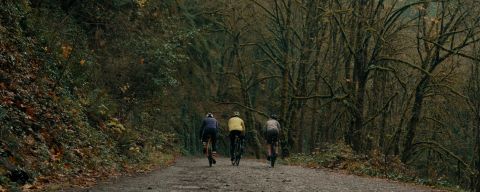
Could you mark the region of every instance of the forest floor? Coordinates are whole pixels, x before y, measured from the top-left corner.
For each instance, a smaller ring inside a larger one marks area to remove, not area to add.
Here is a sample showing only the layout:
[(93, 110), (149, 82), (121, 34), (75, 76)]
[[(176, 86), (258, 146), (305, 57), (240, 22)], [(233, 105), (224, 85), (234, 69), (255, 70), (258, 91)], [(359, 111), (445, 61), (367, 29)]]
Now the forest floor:
[(85, 189), (72, 189), (63, 191), (87, 191), (91, 192), (102, 191), (217, 191), (443, 191), (424, 186), (402, 183), (383, 179), (350, 175), (331, 171), (327, 169), (310, 169), (297, 166), (276, 165), (274, 168), (270, 168), (265, 160), (242, 159), (239, 166), (232, 166), (228, 158), (217, 158), (217, 164), (209, 168), (207, 158), (183, 157), (178, 159), (175, 164), (167, 168), (154, 171), (148, 174), (128, 177), (120, 177), (116, 179), (101, 183), (91, 188)]

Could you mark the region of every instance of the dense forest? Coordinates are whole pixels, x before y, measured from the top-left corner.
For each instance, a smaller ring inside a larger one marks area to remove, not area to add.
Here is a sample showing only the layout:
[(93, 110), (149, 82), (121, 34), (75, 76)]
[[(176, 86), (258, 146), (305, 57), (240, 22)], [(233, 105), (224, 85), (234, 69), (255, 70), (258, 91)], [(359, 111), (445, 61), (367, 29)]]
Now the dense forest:
[[(478, 0), (163, 0), (1, 0), (0, 5), (0, 167), (0, 190), (21, 189), (26, 185), (50, 182), (77, 175), (109, 174), (138, 168), (142, 163), (164, 161), (174, 155), (194, 155), (200, 153), (199, 128), (201, 120), (207, 112), (212, 112), (224, 128), (233, 111), (240, 111), (247, 128), (248, 154), (257, 158), (265, 158), (263, 125), (269, 114), (277, 114), (283, 129), (281, 141), (282, 154), (286, 161), (307, 161), (322, 164), (324, 155), (335, 150), (352, 155), (336, 157), (336, 161), (364, 162), (353, 169), (372, 175), (393, 178), (400, 176), (388, 174), (391, 169), (401, 169), (430, 184), (442, 184), (480, 192), (480, 48), (480, 10), (475, 8)], [(226, 131), (220, 134), (221, 153), (227, 153)]]

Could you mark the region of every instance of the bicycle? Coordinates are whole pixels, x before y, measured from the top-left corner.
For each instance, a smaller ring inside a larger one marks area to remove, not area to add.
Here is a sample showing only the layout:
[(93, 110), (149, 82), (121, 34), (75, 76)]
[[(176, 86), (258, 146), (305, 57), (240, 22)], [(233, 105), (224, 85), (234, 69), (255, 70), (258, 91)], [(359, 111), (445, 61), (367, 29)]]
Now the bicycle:
[(243, 147), (242, 142), (239, 136), (237, 134), (235, 137), (234, 143), (235, 141), (234, 150), (234, 154), (233, 152), (234, 157), (234, 161), (232, 161), (232, 165), (240, 166), (239, 165), (239, 164), (243, 151)]

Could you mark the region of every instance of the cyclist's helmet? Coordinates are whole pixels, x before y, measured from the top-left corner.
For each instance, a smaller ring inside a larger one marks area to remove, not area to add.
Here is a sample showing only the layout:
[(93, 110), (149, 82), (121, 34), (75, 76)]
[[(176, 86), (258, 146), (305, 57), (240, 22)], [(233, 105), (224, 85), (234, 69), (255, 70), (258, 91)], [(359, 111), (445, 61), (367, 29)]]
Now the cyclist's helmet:
[(238, 116), (236, 117), (240, 116), (240, 113), (238, 111), (234, 111), (236, 112), (233, 112), (233, 116)]
[(271, 114), (270, 117), (272, 119), (277, 119), (278, 118), (276, 114)]
[(207, 113), (206, 117), (213, 118), (213, 114), (211, 113)]

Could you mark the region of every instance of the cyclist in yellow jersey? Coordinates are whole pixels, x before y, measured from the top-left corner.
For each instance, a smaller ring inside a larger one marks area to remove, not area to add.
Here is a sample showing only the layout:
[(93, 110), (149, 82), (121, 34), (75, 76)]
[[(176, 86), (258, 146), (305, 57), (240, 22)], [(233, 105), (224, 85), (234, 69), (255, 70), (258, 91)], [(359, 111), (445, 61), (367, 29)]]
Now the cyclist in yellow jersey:
[(239, 136), (241, 140), (241, 142), (243, 142), (245, 133), (245, 128), (244, 121), (240, 118), (239, 117), (240, 113), (237, 111), (235, 111), (233, 115), (234, 116), (230, 118), (228, 122), (228, 126), (230, 141), (230, 151), (231, 161), (235, 160), (234, 159), (233, 152), (234, 154), (235, 140), (235, 136)]

